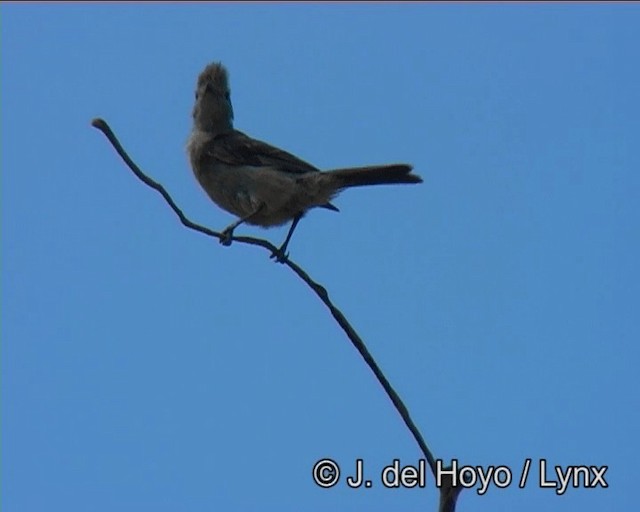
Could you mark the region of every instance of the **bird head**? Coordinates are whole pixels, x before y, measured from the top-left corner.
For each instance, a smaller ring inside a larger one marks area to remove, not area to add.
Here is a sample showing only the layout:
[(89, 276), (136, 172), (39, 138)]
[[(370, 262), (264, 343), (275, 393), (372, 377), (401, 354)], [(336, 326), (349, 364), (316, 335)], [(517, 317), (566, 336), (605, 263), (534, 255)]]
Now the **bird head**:
[(206, 66), (199, 76), (195, 93), (195, 104), (193, 110), (194, 125), (201, 130), (218, 134), (233, 130), (233, 109), (230, 97), (230, 91), (228, 83), (228, 73), (224, 66), (217, 61)]

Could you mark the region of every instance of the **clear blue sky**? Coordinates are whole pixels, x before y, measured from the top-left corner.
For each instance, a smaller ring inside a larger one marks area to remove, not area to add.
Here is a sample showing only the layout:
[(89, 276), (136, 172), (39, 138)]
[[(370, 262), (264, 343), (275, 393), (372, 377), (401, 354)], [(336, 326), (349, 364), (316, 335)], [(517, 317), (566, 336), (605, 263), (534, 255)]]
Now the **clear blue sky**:
[[(292, 152), (322, 168), (402, 161), (412, 163), (426, 182), (420, 186), (347, 191), (335, 201), (342, 213), (315, 210), (302, 222), (291, 244), (291, 257), (321, 282), (357, 329), (411, 411), (436, 457), (480, 466), (507, 465), (515, 472), (510, 488), (463, 492), (458, 510), (620, 510), (636, 508), (640, 421), (639, 358), (640, 78), (640, 5), (373, 5), (1, 5), (2, 31), (2, 507), (7, 512), (69, 511), (434, 510), (438, 498), (429, 473), (427, 489), (319, 489), (310, 478), (314, 461), (331, 456), (349, 473), (361, 457), (371, 478), (395, 458), (414, 465), (422, 454), (376, 381), (318, 299), (285, 267), (272, 263), (263, 250), (237, 244), (227, 248), (182, 227), (161, 198), (134, 178), (90, 119), (104, 116), (141, 168), (164, 184), (191, 219), (220, 230), (233, 219), (210, 202), (193, 179), (185, 154), (196, 75), (210, 61), (221, 60), (229, 67), (237, 128)], [(526, 457), (556, 465), (607, 465), (608, 489), (569, 489), (563, 497), (537, 486), (537, 469), (523, 490), (515, 485)], [(238, 231), (281, 242), (287, 229), (247, 228)]]

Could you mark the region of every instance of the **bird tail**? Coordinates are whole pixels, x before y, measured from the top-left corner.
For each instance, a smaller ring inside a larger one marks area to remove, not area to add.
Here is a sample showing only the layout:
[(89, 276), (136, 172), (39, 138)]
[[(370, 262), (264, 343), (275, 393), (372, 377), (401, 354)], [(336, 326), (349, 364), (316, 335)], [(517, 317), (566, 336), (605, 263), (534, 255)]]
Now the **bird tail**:
[(368, 166), (364, 167), (352, 168), (338, 169), (327, 172), (335, 183), (341, 188), (386, 184), (414, 184), (423, 182), (421, 177), (412, 173), (412, 166), (405, 164), (389, 164), (391, 165)]

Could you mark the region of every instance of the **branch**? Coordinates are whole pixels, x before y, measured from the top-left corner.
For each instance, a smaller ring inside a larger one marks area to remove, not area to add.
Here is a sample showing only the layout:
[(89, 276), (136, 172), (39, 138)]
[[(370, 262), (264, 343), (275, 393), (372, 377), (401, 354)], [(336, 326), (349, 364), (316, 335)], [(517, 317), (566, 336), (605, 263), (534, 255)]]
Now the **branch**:
[[(363, 341), (339, 309), (331, 302), (327, 290), (315, 281), (299, 266), (287, 257), (282, 262), (303, 280), (326, 306), (371, 370), (383, 388), (421, 449), (430, 467), (435, 479), (436, 475), (436, 460), (411, 417), (407, 408), (377, 364)], [(188, 219), (176, 204), (163, 186), (143, 173), (126, 152), (107, 123), (103, 119), (97, 118), (90, 123), (105, 135), (119, 155), (131, 170), (141, 181), (161, 194), (170, 207), (176, 214), (184, 226), (208, 236), (220, 239), (224, 236), (221, 233), (195, 223)], [(445, 479), (440, 489), (439, 512), (454, 512), (457, 498), (462, 486), (453, 486), (451, 480)], [(247, 236), (233, 236), (231, 240), (239, 242), (262, 247), (273, 253), (277, 251), (276, 247), (266, 240)]]

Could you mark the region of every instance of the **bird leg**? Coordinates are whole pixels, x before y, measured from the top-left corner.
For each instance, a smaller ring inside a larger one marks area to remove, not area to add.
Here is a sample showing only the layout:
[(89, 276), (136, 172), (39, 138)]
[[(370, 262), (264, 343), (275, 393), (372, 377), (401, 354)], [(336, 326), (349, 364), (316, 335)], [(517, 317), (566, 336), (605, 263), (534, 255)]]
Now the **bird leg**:
[(275, 261), (280, 263), (284, 263), (288, 257), (288, 253), (285, 252), (291, 238), (296, 227), (303, 215), (304, 214), (298, 214), (293, 220), (291, 226), (283, 244), (270, 256), (271, 259), (275, 259)]
[(220, 239), (220, 243), (225, 246), (230, 246), (232, 242), (233, 233), (235, 229), (240, 225), (249, 220), (263, 209), (264, 205), (265, 204), (261, 204), (255, 211), (250, 214), (240, 218), (228, 226), (222, 231)]

